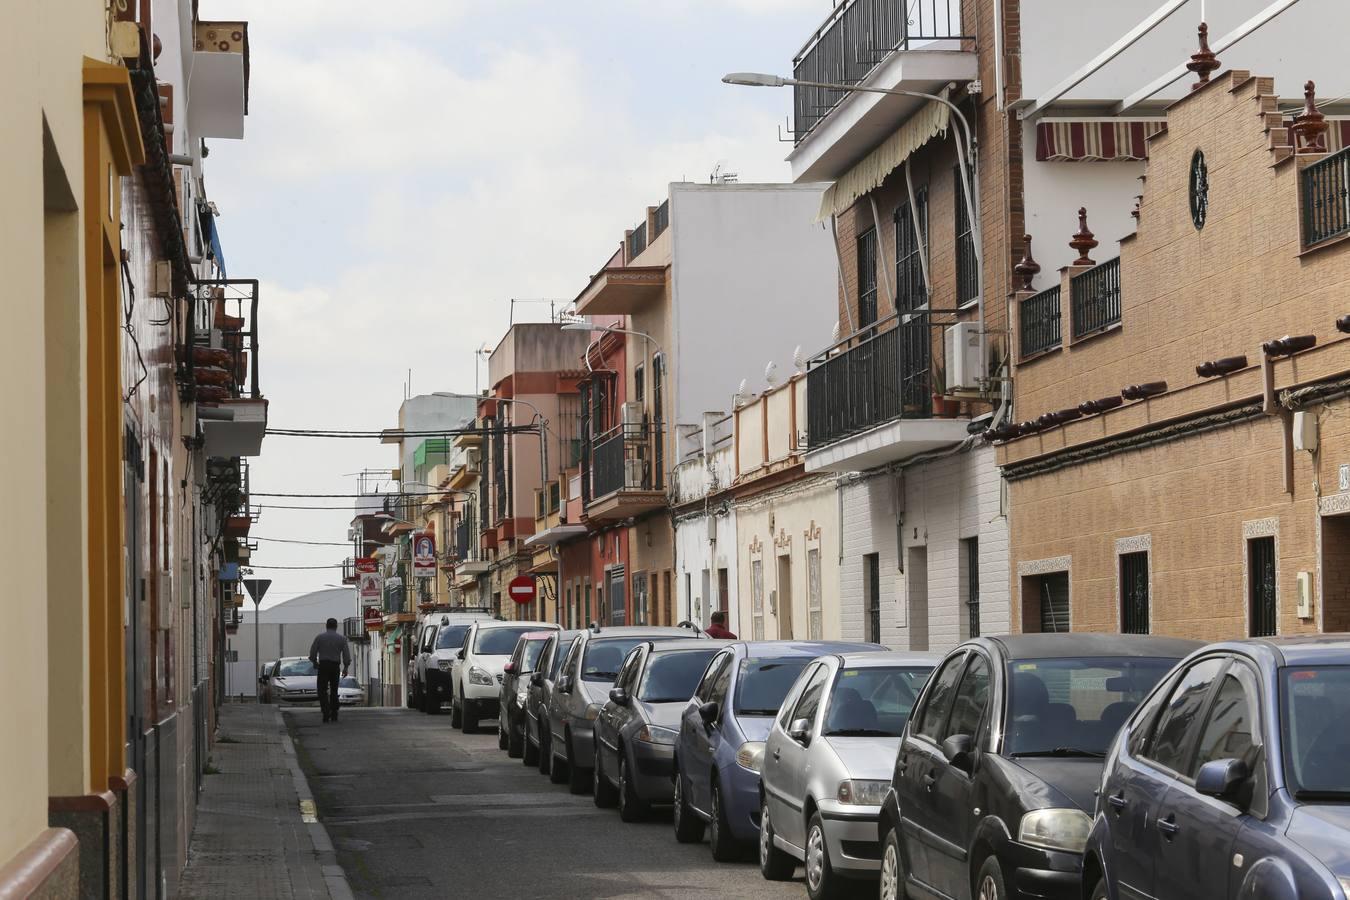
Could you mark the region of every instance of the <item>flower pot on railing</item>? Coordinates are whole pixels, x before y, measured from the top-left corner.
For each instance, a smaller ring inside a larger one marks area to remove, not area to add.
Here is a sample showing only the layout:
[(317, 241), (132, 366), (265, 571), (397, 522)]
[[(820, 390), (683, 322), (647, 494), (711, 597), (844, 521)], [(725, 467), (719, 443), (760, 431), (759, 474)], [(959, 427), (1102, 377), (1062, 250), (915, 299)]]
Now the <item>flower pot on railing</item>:
[(932, 404), (933, 416), (937, 418), (954, 418), (958, 416), (960, 412), (960, 401), (935, 393), (932, 397)]

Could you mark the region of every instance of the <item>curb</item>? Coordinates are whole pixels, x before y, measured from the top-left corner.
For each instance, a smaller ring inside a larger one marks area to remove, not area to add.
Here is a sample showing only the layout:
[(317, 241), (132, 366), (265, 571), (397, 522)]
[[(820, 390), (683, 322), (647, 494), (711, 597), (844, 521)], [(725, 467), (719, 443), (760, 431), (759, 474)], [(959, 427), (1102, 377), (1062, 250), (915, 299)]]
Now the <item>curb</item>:
[(280, 709), (275, 709), (275, 719), (281, 738), (281, 743), (294, 784), (299, 803), (299, 810), (318, 862), (330, 897), (334, 900), (354, 900), (354, 895), (343, 869), (337, 862), (335, 850), (325, 826), (318, 819), (313, 796), (299, 762), (295, 746), (284, 721), (284, 715)]

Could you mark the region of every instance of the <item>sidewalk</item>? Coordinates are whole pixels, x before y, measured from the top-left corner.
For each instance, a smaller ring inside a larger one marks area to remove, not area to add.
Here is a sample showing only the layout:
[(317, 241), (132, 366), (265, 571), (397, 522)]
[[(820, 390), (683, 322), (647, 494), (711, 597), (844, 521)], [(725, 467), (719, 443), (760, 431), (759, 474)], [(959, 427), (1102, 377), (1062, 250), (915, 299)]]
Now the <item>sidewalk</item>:
[(211, 762), (220, 774), (204, 775), (204, 787), (179, 892), (180, 898), (265, 898), (269, 900), (348, 900), (352, 895), (323, 825), (313, 820), (313, 801), (277, 706), (227, 703), (220, 712), (220, 738), (211, 752)]

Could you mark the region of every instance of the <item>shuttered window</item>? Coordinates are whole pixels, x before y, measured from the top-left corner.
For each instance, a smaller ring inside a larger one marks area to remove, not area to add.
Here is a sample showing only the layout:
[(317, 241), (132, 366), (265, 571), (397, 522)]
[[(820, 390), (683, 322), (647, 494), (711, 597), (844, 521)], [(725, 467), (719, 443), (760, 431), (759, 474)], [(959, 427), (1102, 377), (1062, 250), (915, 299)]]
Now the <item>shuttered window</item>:
[(1121, 604), (1121, 632), (1129, 634), (1150, 634), (1149, 605), (1149, 571), (1148, 553), (1144, 551), (1123, 554), (1119, 557)]

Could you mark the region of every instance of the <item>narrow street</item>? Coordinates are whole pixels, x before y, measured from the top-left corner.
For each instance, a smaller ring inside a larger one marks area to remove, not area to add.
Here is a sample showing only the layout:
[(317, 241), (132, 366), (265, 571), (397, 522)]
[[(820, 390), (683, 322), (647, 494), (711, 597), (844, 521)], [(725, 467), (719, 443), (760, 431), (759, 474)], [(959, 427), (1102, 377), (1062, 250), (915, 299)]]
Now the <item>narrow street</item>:
[(284, 713), (320, 813), (357, 898), (443, 898), (450, 893), (477, 898), (675, 897), (802, 898), (806, 894), (801, 880), (778, 884), (763, 880), (751, 855), (738, 864), (714, 863), (706, 845), (680, 845), (673, 839), (669, 811), (658, 810), (649, 822), (625, 826), (614, 811), (597, 809), (589, 796), (575, 796), (499, 750), (495, 730), (468, 737), (450, 727), (448, 715), (430, 717), (408, 709), (356, 709), (344, 711), (337, 727), (321, 724), (318, 710), (298, 709)]

